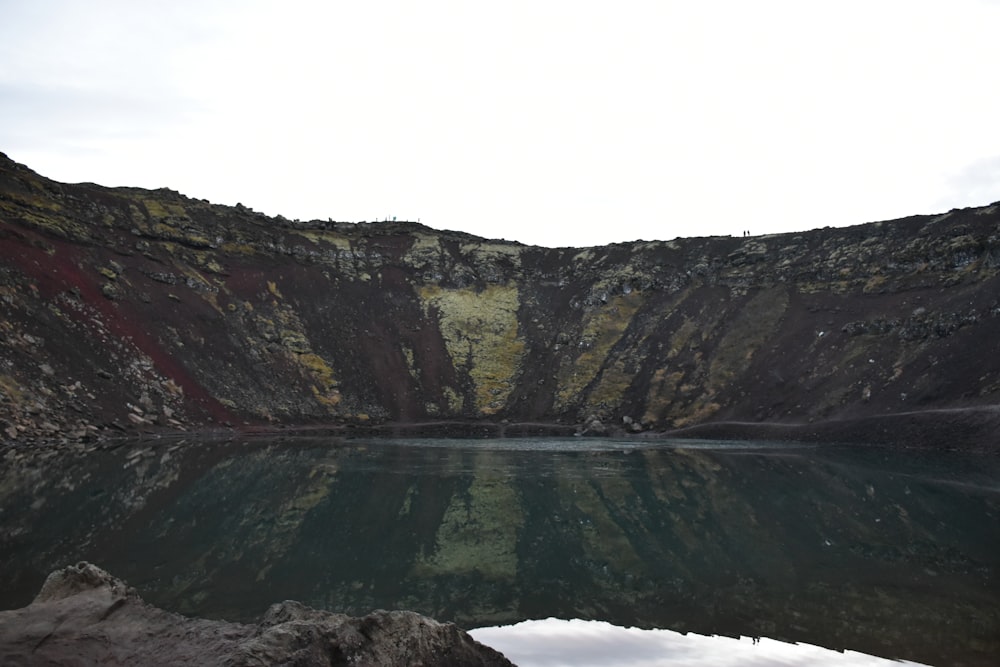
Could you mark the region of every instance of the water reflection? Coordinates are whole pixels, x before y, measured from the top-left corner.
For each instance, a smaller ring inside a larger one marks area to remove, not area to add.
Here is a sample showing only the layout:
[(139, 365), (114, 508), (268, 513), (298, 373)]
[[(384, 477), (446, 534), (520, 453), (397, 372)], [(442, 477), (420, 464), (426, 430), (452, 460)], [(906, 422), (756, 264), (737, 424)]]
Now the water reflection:
[(988, 664), (1000, 650), (1000, 522), (1000, 465), (995, 457), (948, 453), (805, 447), (759, 443), (657, 443), (590, 439), (471, 440), (289, 440), (131, 445), (87, 455), (9, 460), (0, 482), (2, 606), (10, 608), (28, 603), (48, 570), (82, 559), (91, 560), (135, 585), (149, 602), (184, 613), (249, 621), (275, 601), (294, 598), (316, 607), (360, 614), (374, 608), (407, 608), (472, 627), (554, 616), (711, 634), (765, 636), (936, 664)]
[(796, 644), (755, 637), (728, 637), (682, 634), (667, 630), (646, 630), (622, 627), (596, 621), (546, 619), (524, 622), (510, 626), (480, 628), (470, 632), (477, 640), (502, 652), (519, 667), (609, 667), (623, 665), (634, 667), (771, 667), (779, 665), (790, 667), (898, 667), (921, 664), (908, 661), (901, 662), (850, 651), (840, 652), (811, 645)]

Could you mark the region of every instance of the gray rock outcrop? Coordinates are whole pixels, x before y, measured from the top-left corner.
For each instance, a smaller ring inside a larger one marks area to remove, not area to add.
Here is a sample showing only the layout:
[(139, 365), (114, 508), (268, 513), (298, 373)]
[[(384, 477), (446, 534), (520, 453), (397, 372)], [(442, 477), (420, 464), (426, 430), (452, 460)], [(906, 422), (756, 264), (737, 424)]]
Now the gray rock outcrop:
[(376, 611), (364, 617), (353, 617), (309, 608), (290, 600), (272, 606), (256, 625), (184, 617), (146, 604), (132, 587), (96, 566), (83, 562), (51, 573), (33, 602), (25, 608), (0, 613), (0, 665), (216, 665), (237, 666), (292, 665), (299, 667), (346, 665), (382, 665), (503, 666), (512, 665), (500, 653), (473, 640), (469, 635), (452, 624), (443, 624), (409, 611)]

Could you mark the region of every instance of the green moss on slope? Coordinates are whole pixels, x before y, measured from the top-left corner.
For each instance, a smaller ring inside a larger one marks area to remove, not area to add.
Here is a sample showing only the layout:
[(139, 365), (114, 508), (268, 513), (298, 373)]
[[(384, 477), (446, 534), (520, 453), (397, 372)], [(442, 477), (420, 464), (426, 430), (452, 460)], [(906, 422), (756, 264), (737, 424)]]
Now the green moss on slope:
[(434, 310), (438, 313), (440, 331), (453, 364), (456, 369), (467, 373), (474, 386), (475, 411), (482, 415), (492, 415), (503, 409), (516, 383), (525, 351), (525, 344), (519, 333), (517, 314), (519, 307), (518, 287), (511, 285), (492, 285), (480, 291), (471, 288), (448, 290), (432, 285), (421, 288), (419, 294), (427, 314)]
[[(604, 305), (586, 314), (584, 318), (583, 329), (579, 345), (582, 351), (571, 364), (564, 366), (560, 375), (555, 404), (557, 409), (565, 409), (578, 400), (582, 392), (594, 379), (608, 360), (608, 354), (627, 329), (633, 317), (644, 301), (643, 295), (636, 290), (628, 294), (612, 298)], [(624, 377), (620, 369), (611, 368), (608, 380), (594, 400), (596, 401), (628, 384), (630, 377)]]

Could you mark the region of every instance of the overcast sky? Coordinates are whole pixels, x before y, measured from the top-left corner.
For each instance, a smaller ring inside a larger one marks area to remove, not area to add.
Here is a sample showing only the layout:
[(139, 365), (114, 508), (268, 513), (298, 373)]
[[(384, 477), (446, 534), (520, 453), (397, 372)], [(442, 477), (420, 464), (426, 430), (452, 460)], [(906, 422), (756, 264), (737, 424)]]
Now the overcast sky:
[(717, 234), (766, 233), (853, 224), (1000, 201), (1000, 3), (995, 0), (886, 0), (486, 1), (454, 0), (331, 2), (223, 0), (0, 0), (0, 151), (58, 181), (173, 188), (187, 195), (294, 218), (356, 221), (395, 218), (550, 247)]

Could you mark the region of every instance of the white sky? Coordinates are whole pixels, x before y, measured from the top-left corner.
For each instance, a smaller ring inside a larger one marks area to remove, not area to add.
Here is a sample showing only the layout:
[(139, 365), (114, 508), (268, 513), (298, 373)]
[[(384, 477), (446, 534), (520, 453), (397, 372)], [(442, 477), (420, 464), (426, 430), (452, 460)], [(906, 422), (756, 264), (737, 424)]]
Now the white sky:
[(0, 151), (59, 181), (174, 188), (187, 195), (293, 218), (358, 221), (396, 217), (490, 237), (558, 247), (717, 234), (767, 233), (853, 224), (1000, 201), (1000, 3), (996, 0), (862, 0), (456, 1), (0, 0)]

